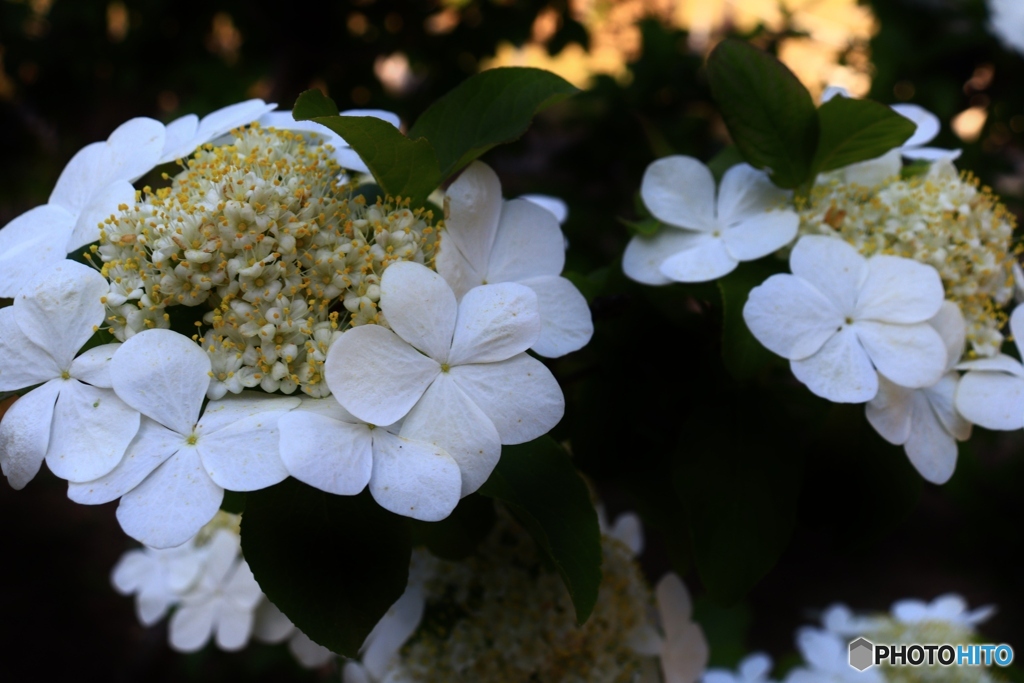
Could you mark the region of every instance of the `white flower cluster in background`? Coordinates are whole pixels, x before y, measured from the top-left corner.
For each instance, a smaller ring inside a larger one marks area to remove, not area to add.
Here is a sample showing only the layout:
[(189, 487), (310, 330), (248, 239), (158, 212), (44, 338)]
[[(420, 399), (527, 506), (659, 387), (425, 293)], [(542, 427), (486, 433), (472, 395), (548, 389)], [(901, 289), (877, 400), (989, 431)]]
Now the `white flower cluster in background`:
[(628, 513), (603, 534), (603, 580), (593, 614), (583, 626), (577, 626), (572, 602), (558, 574), (543, 565), (537, 546), (507, 512), (501, 511), (496, 526), (474, 555), (462, 561), (439, 560), (424, 554), (415, 556), (407, 591), (366, 639), (359, 660), (345, 663), (344, 683), (406, 683), (545, 680), (551, 683), (638, 681), (642, 683), (697, 683), (706, 665), (709, 651), (701, 628), (693, 622), (689, 592), (676, 574), (665, 575), (652, 593), (634, 559), (644, 545), (638, 517)]
[(987, 0), (989, 15), (988, 29), (998, 37), (1005, 46), (1024, 55), (1024, 5), (1017, 0)]
[(288, 642), (288, 647), (297, 660), (306, 668), (318, 668), (334, 660), (335, 655), (312, 641), (294, 626), (262, 593), (241, 553), (238, 516), (221, 513), (194, 537), (181, 546), (163, 550), (146, 547), (126, 552), (114, 568), (111, 579), (114, 586), (122, 595), (134, 595), (137, 615), (143, 626), (152, 626), (172, 612), (168, 627), (168, 643), (177, 651), (186, 653), (200, 650), (212, 639), (221, 650), (236, 651), (245, 647), (252, 638), (268, 643)]

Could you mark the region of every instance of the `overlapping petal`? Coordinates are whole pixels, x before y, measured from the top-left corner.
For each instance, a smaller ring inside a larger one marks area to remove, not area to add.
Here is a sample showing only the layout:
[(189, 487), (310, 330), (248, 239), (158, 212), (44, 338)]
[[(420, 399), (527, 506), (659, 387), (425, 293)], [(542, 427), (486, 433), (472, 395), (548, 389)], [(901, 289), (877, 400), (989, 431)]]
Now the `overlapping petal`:
[(867, 261), (867, 272), (857, 297), (855, 316), (861, 319), (869, 319), (892, 323), (910, 324), (926, 321), (936, 315), (944, 300), (945, 292), (938, 272), (931, 266), (908, 259), (885, 255), (876, 255)]
[(17, 323), (13, 307), (0, 309), (0, 357), (3, 361), (0, 365), (0, 391), (15, 391), (39, 384), (60, 376), (62, 369), (52, 356), (26, 336)]
[(75, 214), (64, 208), (56, 205), (41, 205), (18, 216), (0, 230), (0, 297), (14, 298), (25, 283), (35, 277), (41, 268), (64, 261), (67, 253), (66, 246), (74, 230), (77, 218)]
[(488, 263), (495, 240), (503, 204), (500, 181), (492, 169), (481, 162), (472, 162), (446, 191), (446, 241), (456, 247), (472, 265)]
[(715, 181), (709, 169), (697, 159), (684, 156), (671, 156), (657, 160), (647, 167), (641, 185), (641, 196), (645, 205), (654, 217), (667, 224), (699, 231), (710, 232), (718, 226), (715, 217)]
[(1024, 427), (1024, 377), (1001, 372), (981, 371), (970, 371), (961, 378), (956, 394), (955, 405), (958, 412), (970, 422), (992, 430), (1016, 430)]
[(530, 348), (540, 336), (541, 326), (536, 294), (529, 287), (516, 283), (505, 282), (474, 288), (465, 295), (458, 307), (458, 314), (447, 360), (452, 365), (471, 363), (491, 363), (507, 359)]
[(881, 323), (870, 320), (857, 320), (852, 327), (871, 360), (880, 373), (899, 385), (912, 388), (928, 387), (936, 383), (945, 371), (947, 356), (945, 344), (933, 327), (925, 323), (913, 325), (896, 325)]
[(373, 435), (373, 465), (368, 487), (377, 503), (394, 513), (424, 521), (436, 521), (446, 518), (456, 506), (461, 497), (462, 483), (459, 465), (446, 451), (430, 443), (416, 441), (393, 434), (383, 429), (376, 429)]
[(565, 261), (564, 237), (555, 217), (548, 211), (526, 200), (518, 199), (504, 202), (494, 243), (488, 261), (483, 262), (488, 283), (519, 281), (530, 277), (561, 274)]
[(840, 239), (826, 236), (810, 235), (801, 238), (794, 247), (790, 256), (790, 267), (792, 274), (805, 280), (832, 302), (838, 312), (843, 316), (851, 315), (857, 308), (858, 294), (867, 276), (868, 271), (866, 259), (852, 246)]
[(90, 386), (72, 379), (63, 381), (53, 414), (50, 442), (46, 454), (47, 467), (57, 476), (70, 482), (85, 482), (94, 480), (107, 474), (117, 466), (139, 429), (140, 414), (120, 400), (113, 391)]
[(701, 234), (669, 227), (662, 229), (652, 236), (635, 235), (629, 242), (624, 252), (622, 265), (624, 273), (632, 279), (643, 284), (654, 285), (670, 284), (673, 280), (662, 272), (662, 264), (673, 255), (691, 248), (700, 240)]
[(531, 348), (541, 356), (556, 358), (577, 350), (586, 345), (593, 336), (594, 327), (590, 309), (587, 301), (572, 282), (561, 276), (546, 275), (522, 280), (520, 283), (529, 287), (536, 293), (541, 325), (540, 335)]
[(764, 171), (760, 171), (745, 163), (741, 163), (731, 167), (723, 175), (718, 189), (717, 216), (719, 224), (724, 228), (732, 227), (738, 223), (760, 216), (775, 209), (781, 209), (787, 204), (792, 192), (776, 187)]
[(827, 341), (819, 351), (808, 357), (790, 362), (792, 373), (814, 393), (833, 402), (844, 403), (862, 403), (874, 397), (878, 389), (878, 376), (867, 353), (851, 327), (844, 327)]
[(20, 490), (38, 473), (49, 446), (54, 405), (60, 390), (61, 380), (51, 380), (20, 398), (7, 410), (0, 425), (0, 469), (13, 489)]
[(687, 282), (704, 282), (718, 278), (732, 272), (738, 265), (739, 261), (730, 254), (723, 239), (708, 233), (696, 233), (686, 249), (667, 257), (660, 265), (660, 272), (672, 281)]
[(404, 340), (439, 363), (447, 362), (459, 311), (459, 307), (452, 289), (440, 275), (419, 264), (408, 262), (397, 262), (388, 267), (381, 280), (381, 296), (380, 305), (386, 316), (390, 327)]
[(787, 245), (796, 237), (799, 225), (799, 216), (793, 211), (763, 211), (746, 218), (723, 230), (722, 239), (730, 256), (739, 261), (748, 261), (758, 259), (774, 252)]
[(783, 274), (770, 276), (763, 284), (752, 289), (743, 310), (744, 321), (757, 340), (772, 352), (791, 360), (801, 360), (817, 352), (843, 326), (844, 318), (834, 304), (809, 283), (801, 278)]
[[(373, 465), (371, 432), (368, 426), (330, 417), (307, 410), (305, 406), (281, 417), (279, 424), (280, 436), (280, 456), (288, 472), (297, 479), (326, 492), (338, 495), (355, 495), (364, 489), (370, 480)], [(332, 398), (326, 398), (323, 403), (338, 403)]]

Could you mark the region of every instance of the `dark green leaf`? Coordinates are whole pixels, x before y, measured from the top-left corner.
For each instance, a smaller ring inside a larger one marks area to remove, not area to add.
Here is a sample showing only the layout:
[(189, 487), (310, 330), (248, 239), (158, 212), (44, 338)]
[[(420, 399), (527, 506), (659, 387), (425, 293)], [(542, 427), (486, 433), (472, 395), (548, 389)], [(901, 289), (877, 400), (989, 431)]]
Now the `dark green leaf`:
[(296, 120), (311, 120), (324, 125), (342, 137), (361, 157), (382, 189), (392, 197), (411, 198), (414, 206), (422, 205), (428, 195), (438, 187), (442, 178), (435, 153), (429, 142), (423, 139), (410, 139), (389, 123), (371, 116), (338, 116), (336, 104), (317, 90), (309, 90), (300, 95), (292, 112)]
[(734, 166), (744, 162), (743, 156), (735, 145), (729, 145), (723, 149), (710, 160), (707, 164), (713, 175), (717, 183), (720, 183), (723, 176), (727, 170)]
[(916, 129), (915, 124), (886, 106), (870, 100), (859, 100), (838, 96), (825, 103), (818, 109), (820, 136), (813, 164), (814, 174), (829, 171), (858, 162), (876, 158), (901, 145), (911, 137)]
[(246, 493), (242, 492), (226, 491), (220, 507), (220, 509), (233, 514), (241, 514), (245, 512)]
[(711, 89), (735, 144), (747, 162), (757, 168), (770, 170), (772, 180), (778, 187), (795, 188), (810, 177), (818, 136), (817, 110), (809, 93), (792, 72), (774, 57), (743, 42), (731, 39), (720, 43), (710, 55), (707, 68)]
[(602, 556), (599, 525), (588, 489), (563, 449), (548, 435), (526, 444), (503, 447), (501, 460), (479, 493), (505, 503), (524, 525), (558, 570), (573, 601), (578, 623), (585, 623), (594, 609), (602, 577), (601, 568)]
[(496, 517), (493, 500), (475, 494), (462, 499), (449, 517), (437, 522), (426, 522), (415, 520), (409, 520), (414, 545), (423, 545), (435, 556), (450, 560), (459, 560), (471, 555), (493, 527)]
[(471, 77), (435, 102), (416, 122), (408, 134), (413, 138), (426, 138), (436, 151), (441, 178), (446, 179), (494, 146), (518, 139), (527, 130), (533, 117), (540, 111), (578, 92), (577, 88), (555, 74), (536, 68), (509, 67), (488, 70)]
[(243, 553), (264, 593), (310, 638), (337, 653), (355, 657), (367, 634), (405, 590), (411, 553), (410, 533), (404, 519), (382, 509), (366, 491), (357, 496), (334, 496), (289, 479), (273, 487), (248, 493), (242, 525)]
[(901, 170), (901, 177), (904, 179), (908, 179), (917, 176), (921, 176), (927, 174), (931, 167), (931, 162), (922, 160), (917, 160), (903, 166)]
[(751, 290), (762, 283), (773, 274), (785, 271), (785, 262), (771, 257), (741, 264), (736, 270), (717, 281), (722, 301), (722, 352), (724, 364), (731, 375), (738, 380), (749, 379), (758, 374), (761, 369), (771, 364), (780, 362), (779, 357), (764, 348), (750, 332), (743, 318), (742, 312)]
[(620, 217), (617, 220), (629, 230), (632, 235), (653, 236), (664, 225), (655, 218), (648, 218), (636, 221), (631, 221)]

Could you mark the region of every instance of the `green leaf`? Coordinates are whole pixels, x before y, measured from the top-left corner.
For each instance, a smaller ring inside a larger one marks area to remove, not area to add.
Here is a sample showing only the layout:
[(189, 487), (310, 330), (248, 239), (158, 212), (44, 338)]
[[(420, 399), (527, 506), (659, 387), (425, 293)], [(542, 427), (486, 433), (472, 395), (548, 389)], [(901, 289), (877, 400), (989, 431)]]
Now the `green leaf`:
[(409, 133), (410, 137), (427, 139), (436, 152), (442, 179), (446, 179), (494, 146), (515, 140), (523, 135), (538, 112), (578, 92), (577, 88), (555, 74), (536, 68), (509, 67), (488, 70), (471, 77), (435, 102), (416, 122)]
[(818, 136), (817, 112), (810, 94), (793, 73), (774, 57), (741, 41), (729, 39), (720, 43), (709, 56), (707, 70), (712, 92), (735, 144), (747, 162), (757, 168), (770, 170), (772, 180), (778, 187), (794, 189), (810, 177)]
[(500, 461), (489, 479), (480, 490), (481, 494), (503, 502), (524, 525), (560, 573), (574, 604), (578, 623), (585, 623), (595, 606), (602, 577), (601, 569), (602, 555), (600, 533), (596, 513), (587, 487), (563, 449), (549, 435), (525, 444), (503, 447)]
[(244, 554), (263, 592), (311, 639), (339, 654), (355, 657), (366, 636), (406, 588), (412, 547), (405, 519), (382, 509), (366, 491), (357, 496), (334, 496), (289, 479), (273, 487), (248, 493), (241, 535)]
[(423, 545), (435, 556), (449, 560), (460, 560), (472, 554), (480, 543), (491, 530), (496, 519), (493, 500), (474, 494), (462, 499), (452, 513), (446, 518), (437, 522), (409, 521), (414, 545)]
[(769, 351), (752, 335), (743, 318), (742, 312), (751, 290), (772, 275), (786, 270), (786, 262), (770, 257), (754, 261), (741, 263), (737, 269), (717, 281), (722, 301), (722, 354), (725, 367), (736, 380), (747, 380), (758, 374), (764, 367), (781, 362), (778, 356)]
[(820, 136), (813, 164), (814, 174), (832, 170), (854, 163), (876, 158), (901, 145), (912, 136), (916, 128), (915, 124), (886, 106), (870, 100), (859, 100), (837, 96), (822, 105), (818, 110)]
[(727, 170), (734, 166), (744, 162), (743, 156), (735, 145), (730, 145), (724, 148), (709, 161), (707, 165), (715, 178), (716, 184), (720, 184), (722, 178)]
[(426, 139), (409, 139), (388, 122), (369, 116), (339, 116), (337, 107), (331, 99), (314, 89), (301, 93), (292, 112), (295, 120), (311, 120), (326, 126), (339, 135), (359, 154), (382, 189), (393, 197), (411, 198), (413, 206), (422, 205), (430, 193), (439, 186), (442, 179), (435, 151)]
[(653, 236), (664, 225), (655, 218), (648, 218), (636, 221), (631, 221), (620, 217), (616, 219), (629, 230), (631, 234), (646, 236)]

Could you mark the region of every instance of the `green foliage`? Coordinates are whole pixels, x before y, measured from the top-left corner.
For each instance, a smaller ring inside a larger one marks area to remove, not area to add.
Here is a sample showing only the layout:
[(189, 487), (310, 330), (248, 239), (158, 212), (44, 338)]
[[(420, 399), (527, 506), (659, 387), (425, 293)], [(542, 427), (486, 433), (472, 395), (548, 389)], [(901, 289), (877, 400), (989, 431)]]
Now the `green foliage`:
[(602, 556), (599, 526), (588, 488), (561, 447), (549, 435), (525, 444), (503, 447), (502, 457), (492, 475), (480, 490), (480, 494), (499, 500), (507, 506), (525, 527), (559, 572), (573, 601), (578, 623), (585, 623), (595, 606), (602, 576), (601, 567)]
[(737, 381), (751, 379), (767, 366), (780, 363), (779, 357), (767, 350), (750, 332), (743, 318), (742, 311), (752, 289), (761, 284), (773, 274), (785, 271), (785, 262), (769, 257), (754, 261), (742, 263), (733, 272), (717, 281), (722, 303), (722, 356), (726, 368)]
[(376, 623), (405, 590), (411, 553), (410, 533), (404, 519), (381, 508), (366, 491), (356, 496), (337, 496), (318, 491), (291, 478), (276, 486), (247, 494), (245, 515), (242, 524), (242, 544), (245, 557), (265, 594), (309, 637), (340, 655), (354, 656)]
[(649, 237), (657, 233), (663, 226), (661, 222), (654, 218), (650, 217), (635, 221), (620, 218), (616, 219), (628, 229), (631, 234)]
[(542, 110), (578, 92), (576, 88), (555, 74), (535, 68), (510, 67), (488, 70), (473, 76), (435, 102), (416, 122), (410, 131), (410, 137), (427, 139), (436, 152), (442, 178), (446, 179), (495, 146), (518, 139), (527, 130), (533, 117)]
[(850, 164), (875, 158), (901, 145), (914, 134), (917, 125), (886, 106), (869, 100), (857, 100), (837, 95), (819, 108), (820, 136), (813, 164), (813, 174), (833, 170)]

